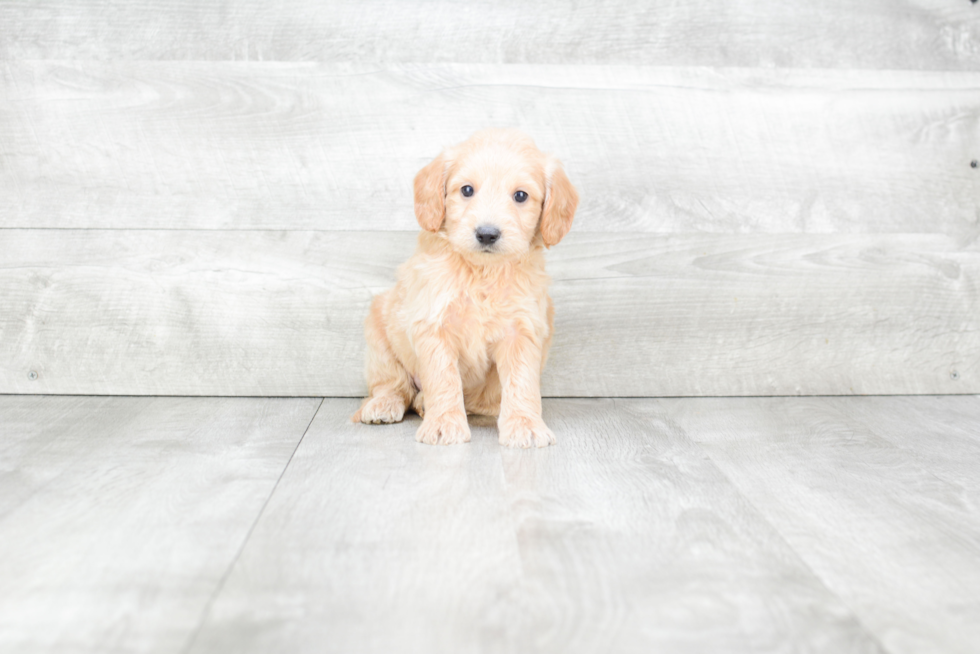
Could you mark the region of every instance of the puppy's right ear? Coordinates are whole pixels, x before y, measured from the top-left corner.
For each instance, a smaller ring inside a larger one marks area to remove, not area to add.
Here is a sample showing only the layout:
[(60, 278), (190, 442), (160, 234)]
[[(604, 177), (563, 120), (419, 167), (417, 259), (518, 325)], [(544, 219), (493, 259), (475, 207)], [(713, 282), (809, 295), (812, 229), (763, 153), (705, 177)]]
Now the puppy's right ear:
[(555, 157), (550, 157), (545, 169), (547, 184), (546, 196), (540, 222), (540, 230), (545, 246), (549, 248), (559, 242), (570, 230), (579, 200), (578, 193), (567, 177), (559, 161)]
[(441, 154), (419, 171), (414, 180), (414, 205), (417, 221), (423, 229), (432, 232), (437, 232), (442, 226), (445, 216), (445, 209), (447, 162), (445, 154)]

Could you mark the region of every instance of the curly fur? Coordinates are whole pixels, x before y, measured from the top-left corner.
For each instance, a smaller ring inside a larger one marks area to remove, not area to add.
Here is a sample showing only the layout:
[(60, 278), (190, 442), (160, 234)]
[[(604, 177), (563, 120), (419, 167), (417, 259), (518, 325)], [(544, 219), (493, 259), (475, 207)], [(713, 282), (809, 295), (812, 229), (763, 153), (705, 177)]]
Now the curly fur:
[[(422, 229), (415, 254), (399, 268), (396, 287), (374, 298), (365, 326), (368, 345), (367, 376), (370, 393), (352, 420), (367, 423), (399, 422), (410, 407), (424, 417), (415, 438), (426, 444), (458, 444), (471, 439), (466, 413), (498, 416), (499, 443), (514, 447), (540, 447), (555, 443), (555, 436), (541, 418), (540, 377), (553, 331), (553, 307), (547, 292), (544, 249), (558, 243), (570, 229), (579, 198), (556, 158), (541, 153), (527, 136), (512, 130), (487, 130), (442, 153), (420, 171), (414, 182), (415, 214)], [(498, 230), (499, 239), (488, 246), (477, 238), (477, 228)], [(518, 190), (528, 194), (523, 203), (514, 199)], [(463, 191), (467, 186), (474, 190), (469, 197)]]

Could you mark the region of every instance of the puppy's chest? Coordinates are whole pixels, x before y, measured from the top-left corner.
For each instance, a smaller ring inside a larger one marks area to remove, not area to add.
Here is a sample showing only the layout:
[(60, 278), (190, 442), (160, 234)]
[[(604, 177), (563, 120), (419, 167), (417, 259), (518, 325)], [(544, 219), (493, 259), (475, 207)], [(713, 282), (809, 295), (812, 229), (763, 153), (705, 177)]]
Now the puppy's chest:
[(504, 306), (500, 299), (480, 294), (463, 294), (449, 305), (443, 320), (443, 333), (458, 356), (458, 360), (465, 387), (477, 384), (484, 378), (494, 357), (493, 352), (495, 344), (505, 339), (507, 335), (516, 333), (516, 319), (508, 306)]
[(537, 332), (535, 325), (543, 319), (543, 308), (537, 298), (529, 295), (525, 290), (507, 285), (492, 284), (482, 285), (475, 284), (457, 290), (442, 317), (444, 333), (450, 334), (457, 342), (460, 351), (476, 352), (483, 351), (504, 339), (522, 332)]
[(479, 289), (469, 289), (458, 294), (447, 306), (441, 322), (444, 330), (454, 334), (462, 341), (468, 342), (474, 346), (481, 342), (490, 343), (497, 341), (507, 333), (513, 330), (520, 314), (521, 298), (507, 297), (503, 293), (486, 291)]

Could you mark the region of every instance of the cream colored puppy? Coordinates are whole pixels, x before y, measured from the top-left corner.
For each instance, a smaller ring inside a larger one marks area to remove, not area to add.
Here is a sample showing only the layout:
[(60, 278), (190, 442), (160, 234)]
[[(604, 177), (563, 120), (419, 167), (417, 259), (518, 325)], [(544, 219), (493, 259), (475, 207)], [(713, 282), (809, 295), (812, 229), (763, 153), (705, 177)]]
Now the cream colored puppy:
[(510, 447), (544, 447), (556, 441), (541, 417), (540, 377), (553, 331), (553, 306), (547, 293), (544, 248), (557, 244), (570, 229), (579, 198), (557, 159), (540, 152), (529, 137), (513, 130), (487, 130), (444, 152), (419, 172), (414, 181), (415, 214), (422, 230), (415, 254), (398, 270), (396, 287), (374, 298), (365, 326), (368, 345), (367, 378), (370, 394), (352, 420), (357, 423), (398, 423), (409, 406), (424, 417), (415, 438), (427, 444), (456, 444), (470, 441), (467, 413), (498, 416), (499, 442)]

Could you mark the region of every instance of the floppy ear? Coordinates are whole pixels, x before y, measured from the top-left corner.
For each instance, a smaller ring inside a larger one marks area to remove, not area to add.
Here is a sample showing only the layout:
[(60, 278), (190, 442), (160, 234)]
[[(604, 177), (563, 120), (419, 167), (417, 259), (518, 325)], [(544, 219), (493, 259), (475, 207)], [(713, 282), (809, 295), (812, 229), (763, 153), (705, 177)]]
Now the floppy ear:
[(546, 166), (546, 195), (540, 223), (540, 229), (544, 243), (548, 247), (555, 245), (567, 234), (571, 227), (578, 202), (578, 195), (565, 173), (559, 161), (555, 158), (550, 157)]
[(414, 180), (414, 204), (416, 217), (421, 227), (428, 231), (437, 232), (442, 225), (445, 215), (445, 203), (446, 159), (444, 154), (441, 154), (419, 171)]

